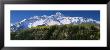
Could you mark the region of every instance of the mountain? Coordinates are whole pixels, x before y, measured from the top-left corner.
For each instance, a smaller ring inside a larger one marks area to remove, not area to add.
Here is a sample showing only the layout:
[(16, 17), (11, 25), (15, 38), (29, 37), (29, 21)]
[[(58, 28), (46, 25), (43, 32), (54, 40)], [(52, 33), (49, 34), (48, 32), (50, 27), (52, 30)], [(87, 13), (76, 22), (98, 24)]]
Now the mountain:
[(57, 13), (49, 16), (45, 15), (41, 16), (34, 16), (27, 19), (23, 19), (23, 20), (15, 24), (11, 24), (11, 31), (13, 32), (23, 29), (32, 28), (30, 27), (40, 26), (38, 25), (42, 26), (41, 25), (47, 26), (56, 25), (71, 24), (76, 24), (74, 25), (79, 24), (85, 23), (96, 24), (100, 24), (100, 21), (92, 19), (92, 18), (79, 17), (75, 17), (65, 16), (61, 13), (59, 12), (55, 12)]

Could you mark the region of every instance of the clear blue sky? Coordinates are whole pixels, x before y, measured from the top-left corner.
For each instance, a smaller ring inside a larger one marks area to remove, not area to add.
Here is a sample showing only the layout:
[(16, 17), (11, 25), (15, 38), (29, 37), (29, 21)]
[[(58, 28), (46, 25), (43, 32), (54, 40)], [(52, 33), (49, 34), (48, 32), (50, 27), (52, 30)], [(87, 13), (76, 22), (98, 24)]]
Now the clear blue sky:
[(67, 16), (71, 16), (75, 17), (73, 16), (85, 17), (92, 18), (96, 20), (100, 20), (100, 11), (98, 10), (41, 10), (43, 11), (39, 10), (11, 10), (11, 15), (10, 13), (11, 17), (11, 23), (15, 23), (21, 21), (21, 20), (29, 18), (33, 16), (38, 16), (47, 15), (47, 16), (57, 13), (55, 12), (60, 12), (64, 15)]

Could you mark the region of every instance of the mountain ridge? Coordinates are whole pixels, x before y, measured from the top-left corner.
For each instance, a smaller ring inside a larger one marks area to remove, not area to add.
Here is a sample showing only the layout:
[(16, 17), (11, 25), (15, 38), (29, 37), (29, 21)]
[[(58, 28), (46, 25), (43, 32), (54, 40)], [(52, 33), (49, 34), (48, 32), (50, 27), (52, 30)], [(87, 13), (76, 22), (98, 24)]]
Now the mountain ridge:
[(75, 17), (65, 16), (61, 13), (60, 12), (56, 12), (56, 14), (48, 16), (46, 15), (38, 16), (34, 16), (27, 19), (23, 19), (23, 20), (15, 24), (11, 24), (11, 31), (14, 32), (21, 29), (25, 29), (37, 26), (42, 25), (49, 26), (53, 25), (57, 25), (70, 24), (76, 24), (89, 23), (96, 24), (100, 24), (100, 21), (92, 19), (92, 18), (79, 17)]

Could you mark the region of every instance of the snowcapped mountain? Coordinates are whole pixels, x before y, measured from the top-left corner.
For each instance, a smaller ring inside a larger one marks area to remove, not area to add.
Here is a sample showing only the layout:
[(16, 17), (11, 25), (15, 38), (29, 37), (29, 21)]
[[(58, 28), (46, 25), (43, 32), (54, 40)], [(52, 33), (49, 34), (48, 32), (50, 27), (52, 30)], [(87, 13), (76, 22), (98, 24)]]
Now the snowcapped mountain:
[(62, 13), (58, 12), (56, 12), (56, 14), (48, 16), (46, 15), (41, 16), (37, 16), (31, 17), (27, 19), (23, 19), (23, 20), (15, 24), (11, 24), (11, 31), (14, 32), (18, 30), (29, 28), (41, 25), (49, 26), (53, 25), (57, 25), (70, 24), (76, 24), (89, 23), (96, 24), (100, 24), (100, 21), (95, 20), (91, 18), (77, 17), (64, 16)]

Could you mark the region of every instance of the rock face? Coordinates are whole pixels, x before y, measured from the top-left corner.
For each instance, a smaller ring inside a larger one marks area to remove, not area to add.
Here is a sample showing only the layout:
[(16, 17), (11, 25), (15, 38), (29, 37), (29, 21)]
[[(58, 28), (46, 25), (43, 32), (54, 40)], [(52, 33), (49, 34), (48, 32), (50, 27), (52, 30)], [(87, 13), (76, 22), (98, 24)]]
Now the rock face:
[(91, 18), (77, 17), (64, 16), (62, 13), (58, 12), (56, 12), (56, 14), (48, 16), (47, 15), (39, 16), (30, 17), (29, 19), (24, 19), (21, 21), (15, 24), (11, 24), (11, 31), (14, 32), (18, 30), (30, 28), (36, 26), (40, 26), (38, 25), (43, 26), (41, 25), (45, 26), (49, 26), (48, 25), (50, 26), (53, 25), (57, 25), (70, 24), (78, 24), (87, 23), (96, 24), (100, 24), (100, 21), (95, 20)]

